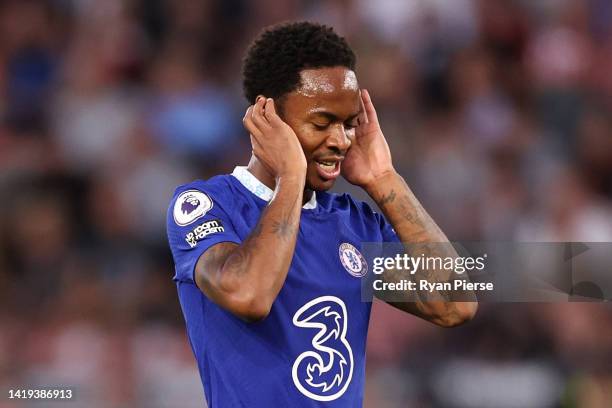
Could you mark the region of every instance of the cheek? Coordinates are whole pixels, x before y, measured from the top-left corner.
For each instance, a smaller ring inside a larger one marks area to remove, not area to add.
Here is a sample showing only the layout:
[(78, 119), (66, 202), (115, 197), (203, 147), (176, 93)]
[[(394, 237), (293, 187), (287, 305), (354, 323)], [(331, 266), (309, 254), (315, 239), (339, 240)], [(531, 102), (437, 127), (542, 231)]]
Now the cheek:
[(304, 128), (295, 132), (307, 158), (311, 156), (312, 152), (313, 152), (318, 148), (320, 144), (323, 139), (320, 134), (310, 129)]

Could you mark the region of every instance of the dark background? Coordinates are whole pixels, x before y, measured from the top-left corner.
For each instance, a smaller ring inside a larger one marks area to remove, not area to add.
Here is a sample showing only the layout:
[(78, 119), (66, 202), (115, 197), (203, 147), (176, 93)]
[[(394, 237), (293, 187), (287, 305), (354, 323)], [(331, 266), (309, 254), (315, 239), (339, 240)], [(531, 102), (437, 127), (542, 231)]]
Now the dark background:
[[(2, 0), (0, 10), (0, 389), (64, 384), (75, 389), (77, 407), (202, 407), (201, 383), (185, 335), (172, 277), (173, 267), (165, 236), (165, 209), (176, 185), (230, 171), (237, 164), (246, 164), (251, 149), (240, 121), (247, 105), (241, 94), (240, 61), (247, 44), (263, 26), (288, 19), (310, 19), (332, 25), (351, 42), (357, 54), (359, 83), (370, 90), (398, 169), (451, 240), (510, 241), (612, 241), (612, 2), (605, 0), (417, 0), (257, 1), (127, 0)], [(443, 330), (375, 303), (368, 346), (366, 407), (612, 407), (612, 310), (604, 303), (484, 304), (475, 320), (461, 329)], [(364, 194), (340, 182), (335, 190)], [(1, 406), (27, 406), (9, 403), (2, 395)]]

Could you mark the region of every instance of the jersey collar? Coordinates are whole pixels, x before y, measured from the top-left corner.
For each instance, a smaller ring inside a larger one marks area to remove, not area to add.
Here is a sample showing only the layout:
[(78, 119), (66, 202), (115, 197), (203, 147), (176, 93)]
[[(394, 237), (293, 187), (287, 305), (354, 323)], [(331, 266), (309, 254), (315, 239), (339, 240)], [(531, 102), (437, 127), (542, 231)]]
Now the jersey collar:
[[(247, 189), (258, 197), (265, 201), (270, 201), (273, 196), (273, 191), (259, 180), (251, 173), (248, 170), (246, 166), (237, 166), (231, 174)], [(304, 204), (303, 209), (315, 209), (317, 205), (316, 196), (316, 192), (313, 191), (311, 198), (308, 202)]]

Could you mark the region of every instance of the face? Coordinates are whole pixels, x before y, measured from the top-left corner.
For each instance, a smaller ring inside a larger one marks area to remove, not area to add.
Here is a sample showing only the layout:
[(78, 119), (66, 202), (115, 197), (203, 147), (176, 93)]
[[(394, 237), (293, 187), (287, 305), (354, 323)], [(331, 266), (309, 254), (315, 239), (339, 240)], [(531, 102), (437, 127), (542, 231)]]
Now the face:
[(354, 139), (360, 107), (360, 99), (358, 83), (354, 72), (344, 67), (335, 67), (331, 68), (307, 69), (301, 72), (301, 87), (283, 97), (283, 119), (295, 132), (303, 148), (307, 162), (306, 188), (316, 191), (330, 190), (340, 173), (342, 162)]

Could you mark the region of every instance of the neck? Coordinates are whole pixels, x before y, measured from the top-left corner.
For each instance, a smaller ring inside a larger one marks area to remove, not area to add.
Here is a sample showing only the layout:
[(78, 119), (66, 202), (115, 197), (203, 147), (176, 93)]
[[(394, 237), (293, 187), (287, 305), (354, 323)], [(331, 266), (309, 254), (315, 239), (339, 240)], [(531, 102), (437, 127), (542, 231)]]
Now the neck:
[[(254, 155), (252, 155), (248, 164), (247, 169), (250, 173), (254, 175), (257, 179), (272, 190), (274, 190), (276, 186), (276, 182), (275, 178), (261, 163)], [(303, 198), (303, 204), (307, 203), (311, 198), (313, 193), (311, 189), (305, 188)]]

